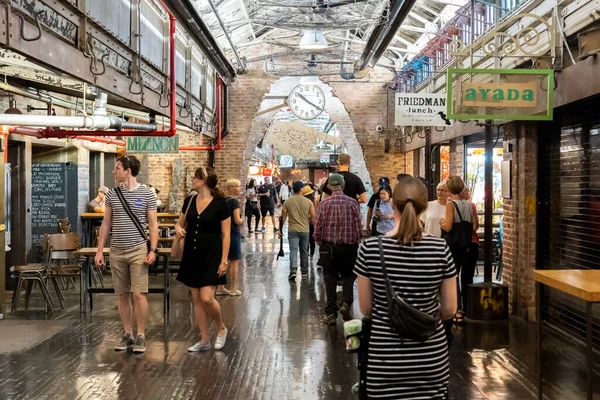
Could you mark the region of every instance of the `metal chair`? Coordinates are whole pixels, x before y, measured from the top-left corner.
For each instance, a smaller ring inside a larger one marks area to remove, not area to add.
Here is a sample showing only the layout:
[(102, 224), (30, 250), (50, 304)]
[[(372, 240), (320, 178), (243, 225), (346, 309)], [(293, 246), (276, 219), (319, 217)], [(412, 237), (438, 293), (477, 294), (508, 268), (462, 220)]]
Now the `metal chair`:
[(61, 307), (64, 308), (64, 297), (57, 281), (67, 279), (67, 287), (70, 280), (75, 288), (74, 277), (79, 277), (81, 270), (81, 265), (79, 262), (79, 257), (74, 253), (80, 248), (79, 235), (76, 233), (67, 233), (65, 234), (54, 234), (48, 235), (48, 277), (52, 282), (57, 293)]
[(18, 279), (17, 284), (13, 294), (11, 308), (11, 312), (13, 315), (17, 308), (22, 288), (24, 282), (27, 282), (28, 285), (26, 289), (25, 308), (27, 311), (31, 292), (35, 283), (39, 284), (41, 291), (46, 303), (46, 312), (53, 312), (52, 306), (54, 303), (50, 295), (46, 282), (48, 278), (48, 248), (47, 241), (48, 235), (45, 235), (42, 243), (43, 251), (43, 262), (30, 264), (13, 266), (10, 268), (11, 276)]
[(63, 234), (72, 232), (71, 227), (71, 225), (67, 217), (66, 219), (59, 219), (57, 220), (58, 228), (58, 233), (63, 233)]

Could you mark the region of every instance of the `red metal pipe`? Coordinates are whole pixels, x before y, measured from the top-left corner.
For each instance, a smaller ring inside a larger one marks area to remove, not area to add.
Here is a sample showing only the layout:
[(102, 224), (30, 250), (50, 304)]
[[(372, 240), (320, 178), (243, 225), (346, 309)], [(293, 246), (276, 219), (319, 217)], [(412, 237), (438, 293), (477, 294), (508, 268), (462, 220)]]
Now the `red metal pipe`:
[[(44, 129), (39, 129), (23, 127), (10, 127), (8, 132), (12, 133), (21, 134), (38, 138), (44, 138), (53, 137), (48, 135)], [(124, 140), (95, 136), (84, 136), (80, 135), (72, 138), (83, 140), (107, 144), (112, 144), (123, 147), (127, 144)]]
[(93, 136), (77, 136), (76, 139), (80, 140), (84, 140), (94, 142), (117, 145), (118, 146), (123, 147), (127, 146), (125, 140), (108, 138), (107, 137)]
[[(179, 146), (179, 150), (188, 151), (204, 151), (221, 150), (222, 146), (222, 104), (221, 100), (222, 82), (221, 78), (217, 76), (217, 85), (216, 96), (217, 110), (216, 108), (217, 116), (217, 145), (205, 146)], [(202, 143), (202, 133), (200, 142)]]

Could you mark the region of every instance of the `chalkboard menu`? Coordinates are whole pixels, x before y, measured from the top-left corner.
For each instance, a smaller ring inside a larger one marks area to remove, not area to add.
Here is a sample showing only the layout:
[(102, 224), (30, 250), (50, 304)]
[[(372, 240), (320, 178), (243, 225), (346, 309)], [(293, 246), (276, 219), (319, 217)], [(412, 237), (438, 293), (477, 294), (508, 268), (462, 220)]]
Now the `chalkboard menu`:
[(66, 163), (37, 163), (32, 165), (32, 206), (31, 213), (32, 235), (32, 245), (40, 244), (45, 233), (57, 233), (57, 219), (62, 219), (67, 217), (67, 167)]

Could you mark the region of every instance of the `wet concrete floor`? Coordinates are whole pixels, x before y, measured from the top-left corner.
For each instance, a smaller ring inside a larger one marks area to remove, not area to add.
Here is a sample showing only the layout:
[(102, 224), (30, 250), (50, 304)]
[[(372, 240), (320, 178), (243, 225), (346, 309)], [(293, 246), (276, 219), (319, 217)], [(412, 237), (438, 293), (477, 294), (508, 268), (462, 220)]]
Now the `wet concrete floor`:
[[(79, 314), (78, 291), (71, 289), (67, 296), (68, 309), (47, 317), (43, 314), (40, 294), (35, 292), (29, 312), (21, 309), (8, 319), (45, 319), (74, 321), (57, 334), (28, 350), (0, 356), (0, 399), (128, 399), (354, 399), (350, 389), (357, 380), (356, 356), (347, 354), (344, 347), (342, 321), (331, 328), (320, 323), (325, 300), (322, 272), (312, 267), (308, 278), (288, 282), (289, 262), (288, 246), (284, 246), (286, 256), (276, 261), (279, 243), (270, 229), (266, 234), (255, 234), (243, 241), (244, 259), (240, 269), (242, 297), (218, 296), (230, 334), (224, 350), (190, 355), (186, 348), (198, 340), (198, 332), (191, 319), (189, 296), (185, 288), (172, 278), (173, 295), (169, 321), (165, 323), (162, 311), (162, 294), (149, 294), (150, 314), (147, 330), (148, 350), (143, 356), (113, 351), (113, 345), (122, 335), (114, 296), (109, 294), (94, 295), (94, 312), (84, 317)], [(455, 328), (455, 338), (451, 351), (450, 399), (536, 399), (535, 340), (535, 325), (513, 318), (510, 323), (493, 325), (467, 324)], [(581, 349), (559, 336), (548, 331), (545, 342), (546, 378), (545, 391), (549, 399), (585, 399), (585, 360)], [(162, 276), (150, 279), (159, 285)], [(213, 324), (211, 330), (214, 342), (216, 330)]]

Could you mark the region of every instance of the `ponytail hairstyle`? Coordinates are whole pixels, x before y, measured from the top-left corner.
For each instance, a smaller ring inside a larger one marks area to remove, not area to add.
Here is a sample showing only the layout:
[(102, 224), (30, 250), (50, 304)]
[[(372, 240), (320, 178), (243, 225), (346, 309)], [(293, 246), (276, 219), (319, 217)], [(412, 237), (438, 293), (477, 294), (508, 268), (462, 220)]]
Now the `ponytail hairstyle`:
[(411, 178), (404, 178), (401, 183), (396, 184), (393, 193), (393, 203), (394, 207), (401, 215), (398, 231), (394, 237), (400, 245), (408, 245), (412, 246), (414, 241), (420, 240), (422, 236), (422, 231), (418, 216), (427, 208), (428, 202), (427, 189), (419, 179), (410, 177)]
[(463, 180), (458, 176), (452, 176), (447, 180), (446, 184), (448, 189), (450, 193), (456, 195), (460, 195), (464, 189), (465, 187)]
[(210, 190), (212, 197), (226, 198), (227, 197), (223, 191), (219, 188), (217, 186), (218, 181), (218, 177), (214, 169), (210, 167), (201, 167), (196, 170), (194, 176), (199, 179), (204, 181), (206, 185)]

